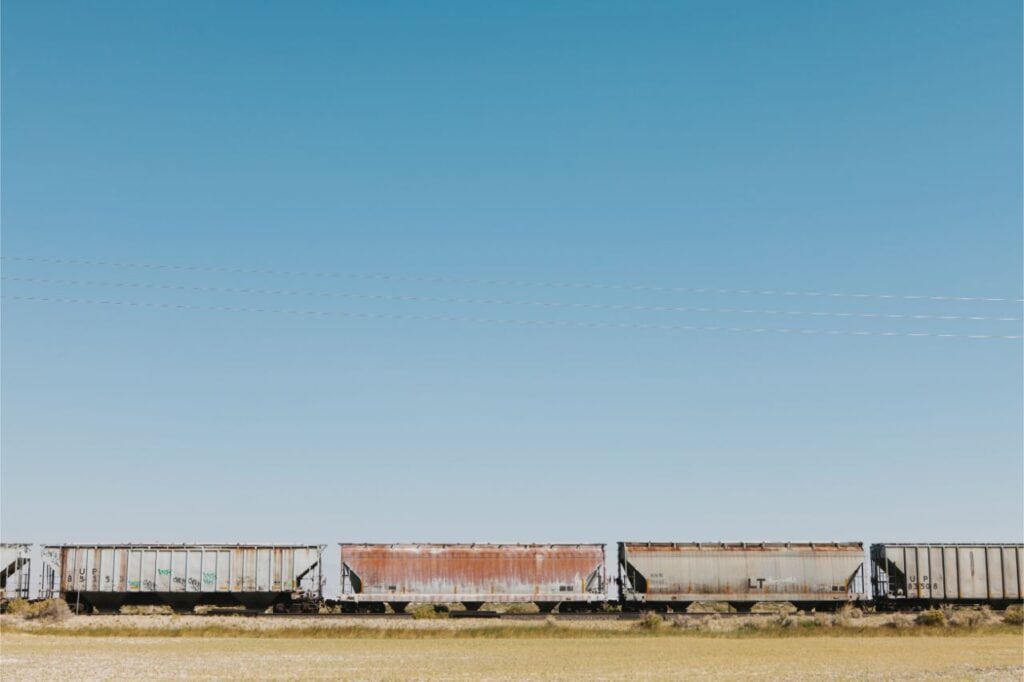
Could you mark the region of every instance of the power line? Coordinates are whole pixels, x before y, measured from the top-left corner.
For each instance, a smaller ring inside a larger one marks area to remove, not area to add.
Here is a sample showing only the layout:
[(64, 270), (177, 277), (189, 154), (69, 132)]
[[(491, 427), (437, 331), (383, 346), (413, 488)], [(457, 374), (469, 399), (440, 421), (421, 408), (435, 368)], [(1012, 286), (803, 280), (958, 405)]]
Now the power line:
[(441, 283), (455, 283), (502, 286), (648, 291), (693, 294), (778, 296), (799, 297), (945, 301), (950, 302), (1024, 302), (1024, 298), (934, 295), (889, 294), (813, 291), (796, 291), (780, 289), (753, 289), (669, 286), (514, 280), (448, 276), (402, 275), (383, 273), (350, 273), (315, 271), (297, 271), (266, 268), (251, 268), (220, 266), (203, 266), (163, 264), (100, 260), (7, 256), (0, 258), (17, 262), (178, 271), (338, 278)]
[(539, 326), (613, 329), (638, 329), (667, 331), (720, 332), (801, 335), (873, 337), (902, 337), (1021, 340), (1020, 335), (962, 334), (914, 332), (829, 330), (815, 329), (684, 325), (637, 323), (598, 322), (489, 318), (452, 316), (369, 313), (336, 310), (332, 311), (224, 306), (204, 306), (188, 304), (160, 303), (112, 300), (82, 299), (4, 295), (0, 298), (17, 301), (96, 305), (219, 312), (270, 313), (303, 316), (336, 317), (368, 319), (457, 322), (525, 326)]
[(6, 276), (0, 280), (18, 282), (78, 286), (95, 286), (120, 288), (256, 295), (272, 295), (326, 297), (360, 300), (487, 305), (528, 306), (558, 308), (689, 313), (742, 314), (771, 316), (927, 320), (956, 321), (994, 321), (1021, 322), (1024, 318), (983, 316), (864, 312), (811, 311), (789, 310), (666, 306), (654, 305), (615, 304), (452, 297), (300, 290), (292, 289), (272, 289), (142, 283), (130, 283), (105, 281)]

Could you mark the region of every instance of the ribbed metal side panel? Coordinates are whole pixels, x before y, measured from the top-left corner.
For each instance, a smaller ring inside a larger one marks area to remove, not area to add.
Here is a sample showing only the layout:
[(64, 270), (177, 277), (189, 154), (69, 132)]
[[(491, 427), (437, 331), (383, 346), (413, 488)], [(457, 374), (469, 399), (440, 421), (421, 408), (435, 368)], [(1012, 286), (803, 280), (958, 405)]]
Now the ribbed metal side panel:
[(1024, 593), (1024, 544), (972, 543), (927, 543), (921, 544), (899, 543), (872, 544), (873, 587), (875, 598), (896, 600), (996, 602), (1019, 601)]
[(189, 593), (220, 592), (286, 592), (299, 589), (302, 578), (319, 565), (322, 550), (321, 546), (237, 545), (75, 545), (44, 548), (59, 558), (61, 592)]

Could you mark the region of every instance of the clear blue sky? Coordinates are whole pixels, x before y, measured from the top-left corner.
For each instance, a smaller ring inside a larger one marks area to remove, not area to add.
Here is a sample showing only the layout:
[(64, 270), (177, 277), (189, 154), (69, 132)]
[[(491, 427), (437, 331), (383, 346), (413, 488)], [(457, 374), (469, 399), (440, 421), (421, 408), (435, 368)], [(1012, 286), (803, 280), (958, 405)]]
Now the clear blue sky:
[[(2, 533), (17, 541), (613, 541), (619, 539), (1020, 540), (1022, 529), (1022, 368), (1020, 340), (890, 337), (476, 323), (405, 316), (1019, 336), (1020, 321), (860, 317), (867, 314), (1021, 318), (1019, 302), (827, 297), (519, 285), (508, 281), (915, 295), (1020, 298), (1022, 273), (1021, 3), (1017, 2), (695, 2), (635, 3), (3, 2), (3, 222)], [(240, 288), (419, 297), (841, 313), (855, 317), (536, 306), (222, 291)], [(30, 261), (23, 258), (185, 265), (188, 271)], [(365, 312), (381, 319), (211, 309), (216, 308)], [(20, 300), (24, 297), (184, 305), (184, 309)], [(294, 274), (231, 272), (219, 268), (270, 269)]]

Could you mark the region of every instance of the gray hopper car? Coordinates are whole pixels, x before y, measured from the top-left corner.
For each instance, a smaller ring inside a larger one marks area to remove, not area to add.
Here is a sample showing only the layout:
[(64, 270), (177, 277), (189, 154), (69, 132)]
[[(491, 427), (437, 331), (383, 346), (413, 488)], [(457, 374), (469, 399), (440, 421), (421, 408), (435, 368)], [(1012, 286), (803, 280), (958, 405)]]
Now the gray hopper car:
[(25, 599), (29, 598), (31, 558), (31, 545), (20, 543), (1, 543), (0, 548), (0, 597), (4, 600), (19, 599)]
[(621, 603), (628, 609), (670, 609), (681, 612), (694, 602), (726, 602), (739, 611), (748, 611), (759, 602), (790, 602), (801, 608), (833, 609), (843, 604), (863, 599), (864, 548), (861, 542), (808, 543), (804, 542), (719, 543), (620, 542), (619, 547), (619, 586)]
[(928, 606), (942, 603), (987, 604), (999, 608), (1022, 601), (1024, 582), (1024, 544), (884, 543), (871, 545), (872, 584), (875, 600), (882, 607)]
[(43, 547), (44, 555), (58, 567), (58, 585), (50, 586), (76, 610), (116, 612), (122, 605), (167, 605), (180, 612), (190, 612), (197, 606), (240, 606), (250, 609), (293, 609), (316, 603), (322, 595), (321, 564), (323, 545), (130, 544), (120, 545), (70, 545)]

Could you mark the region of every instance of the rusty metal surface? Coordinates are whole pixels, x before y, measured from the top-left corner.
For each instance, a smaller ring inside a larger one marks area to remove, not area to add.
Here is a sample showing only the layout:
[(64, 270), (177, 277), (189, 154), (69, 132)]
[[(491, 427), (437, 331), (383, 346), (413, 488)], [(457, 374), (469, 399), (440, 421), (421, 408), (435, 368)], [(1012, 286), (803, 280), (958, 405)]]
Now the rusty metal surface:
[(843, 601), (861, 597), (864, 550), (860, 542), (816, 543), (689, 543), (620, 542), (619, 547), (620, 594), (625, 601), (656, 602), (728, 601), (733, 602), (793, 601), (808, 602)]
[(347, 601), (436, 602), (579, 601), (602, 601), (605, 597), (604, 570), (604, 544), (341, 544), (342, 581), (341, 598)]
[(31, 559), (31, 545), (23, 543), (1, 543), (0, 548), (0, 597), (6, 599), (29, 598)]
[(141, 593), (292, 592), (310, 588), (318, 590), (320, 559), (323, 547), (318, 545), (149, 545), (72, 545), (43, 547), (44, 555), (54, 556), (59, 570), (59, 591), (65, 594), (78, 592)]
[(871, 545), (872, 580), (875, 597), (881, 599), (943, 601), (1020, 601), (1024, 592), (1024, 544), (964, 543), (925, 543), (919, 544), (887, 543)]

